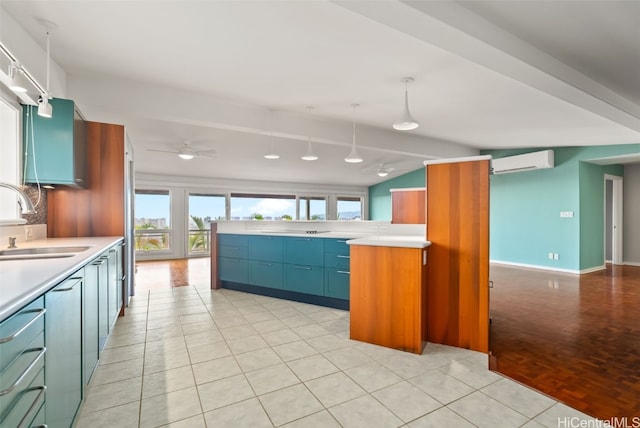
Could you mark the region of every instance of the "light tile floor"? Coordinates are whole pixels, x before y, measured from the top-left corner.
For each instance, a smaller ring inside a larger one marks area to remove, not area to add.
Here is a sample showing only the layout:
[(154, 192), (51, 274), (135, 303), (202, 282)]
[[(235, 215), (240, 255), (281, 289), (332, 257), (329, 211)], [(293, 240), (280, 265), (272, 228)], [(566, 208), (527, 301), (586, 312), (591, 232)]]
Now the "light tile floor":
[(349, 340), (349, 312), (228, 290), (215, 291), (190, 286), (158, 291), (144, 291), (133, 298), (125, 316), (118, 320), (90, 384), (76, 427), (237, 427), (424, 427), (559, 427), (559, 421), (592, 420), (587, 416), (488, 370), (486, 354), (429, 343), (422, 356)]

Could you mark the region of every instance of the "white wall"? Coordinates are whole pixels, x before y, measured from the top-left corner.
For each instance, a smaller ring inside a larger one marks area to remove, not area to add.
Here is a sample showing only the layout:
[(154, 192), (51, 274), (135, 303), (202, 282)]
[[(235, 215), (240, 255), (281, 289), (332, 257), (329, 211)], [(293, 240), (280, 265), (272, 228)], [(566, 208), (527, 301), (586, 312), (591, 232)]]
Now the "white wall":
[(624, 206), (623, 210), (624, 222), (623, 228), (624, 236), (624, 247), (623, 251), (625, 264), (630, 264), (640, 266), (640, 220), (640, 181), (640, 164), (624, 166)]

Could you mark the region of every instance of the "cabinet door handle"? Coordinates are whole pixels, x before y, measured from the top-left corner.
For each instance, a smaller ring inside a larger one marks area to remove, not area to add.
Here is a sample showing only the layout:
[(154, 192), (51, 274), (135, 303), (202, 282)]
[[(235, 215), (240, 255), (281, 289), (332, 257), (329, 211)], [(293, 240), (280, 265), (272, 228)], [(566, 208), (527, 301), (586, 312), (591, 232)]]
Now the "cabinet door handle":
[(337, 240), (338, 243), (345, 243), (348, 241), (344, 240)]
[(350, 275), (350, 272), (348, 271), (343, 271), (337, 270), (339, 271), (335, 271), (340, 274), (345, 274)]
[(312, 270), (312, 267), (302, 266), (294, 266), (295, 269), (306, 270)]
[(69, 278), (72, 280), (76, 280), (73, 284), (72, 286), (64, 288), (57, 288), (52, 291), (54, 292), (64, 292), (73, 290), (77, 284), (81, 282), (80, 280), (83, 278), (79, 277), (76, 277), (74, 278)]
[(22, 381), (29, 372), (33, 368), (46, 352), (46, 347), (40, 347), (38, 348), (32, 348), (24, 351), (19, 355), (23, 355), (29, 353), (38, 351), (40, 353), (36, 357), (22, 373), (18, 377), (9, 387), (1, 391), (0, 392), (0, 397), (5, 395), (13, 391), (18, 384)]
[(104, 264), (106, 259), (104, 258), (100, 258), (98, 259), (92, 263), (92, 265), (97, 266), (103, 265)]
[(0, 344), (8, 342), (14, 339), (18, 336), (34, 323), (42, 316), (45, 314), (46, 310), (45, 308), (35, 309), (23, 312), (24, 313), (33, 312), (38, 314), (28, 322), (19, 328), (10, 335), (0, 339)]
[[(24, 392), (39, 390), (40, 391), (33, 402), (30, 406), (22, 419), (18, 425), (19, 428), (27, 427), (29, 422), (33, 419), (33, 413), (40, 408), (41, 403), (44, 399), (45, 392), (46, 390), (46, 386), (39, 386), (30, 388)], [(47, 424), (43, 425), (39, 425), (33, 428), (41, 427), (42, 428), (47, 428)]]
[(311, 239), (309, 238), (294, 238), (295, 241), (311, 241)]
[(350, 259), (350, 256), (342, 255), (338, 255), (335, 257), (339, 258)]

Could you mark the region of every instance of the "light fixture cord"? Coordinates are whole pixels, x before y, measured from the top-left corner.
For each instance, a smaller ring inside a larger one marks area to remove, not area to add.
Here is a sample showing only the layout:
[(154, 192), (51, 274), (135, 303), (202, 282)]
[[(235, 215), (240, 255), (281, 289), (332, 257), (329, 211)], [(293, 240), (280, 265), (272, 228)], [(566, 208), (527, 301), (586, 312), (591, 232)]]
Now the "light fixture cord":
[(45, 96), (48, 98), (49, 97), (50, 81), (50, 33), (48, 30), (46, 34), (47, 35), (46, 44), (47, 54), (46, 75), (46, 92)]
[(352, 147), (355, 148), (356, 146), (356, 142), (355, 123), (355, 111), (356, 107), (354, 104), (353, 108), (353, 112), (352, 131)]

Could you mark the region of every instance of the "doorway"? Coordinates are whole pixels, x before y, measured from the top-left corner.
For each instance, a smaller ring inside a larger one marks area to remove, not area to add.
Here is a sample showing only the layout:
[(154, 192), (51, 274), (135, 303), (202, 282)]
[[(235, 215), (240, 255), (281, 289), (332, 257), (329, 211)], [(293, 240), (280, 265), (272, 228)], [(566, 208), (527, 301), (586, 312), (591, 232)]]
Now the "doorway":
[(604, 233), (605, 239), (605, 261), (617, 265), (623, 265), (623, 177), (605, 174), (604, 178), (605, 192), (605, 229)]

